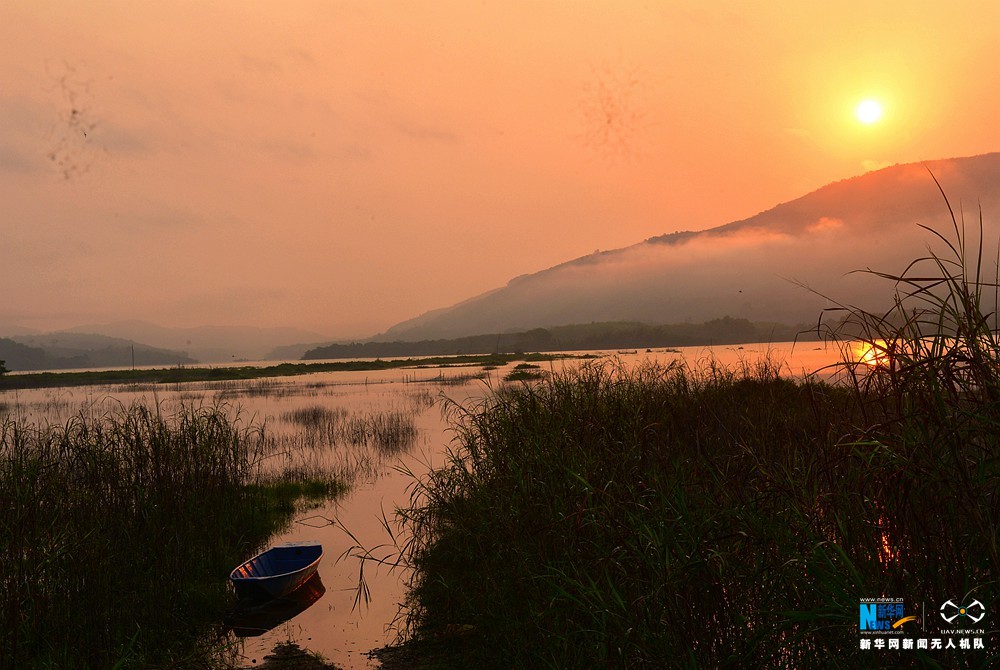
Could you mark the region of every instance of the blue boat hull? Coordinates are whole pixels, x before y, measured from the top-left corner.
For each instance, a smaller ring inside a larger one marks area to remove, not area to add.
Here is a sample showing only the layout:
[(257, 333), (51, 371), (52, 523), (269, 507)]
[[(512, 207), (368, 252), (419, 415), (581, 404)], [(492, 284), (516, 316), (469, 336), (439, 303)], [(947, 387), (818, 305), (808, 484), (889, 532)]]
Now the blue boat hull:
[(299, 542), (276, 545), (246, 561), (231, 572), (230, 579), (239, 597), (256, 599), (279, 598), (293, 592), (308, 580), (316, 572), (323, 553), (322, 545), (314, 542)]

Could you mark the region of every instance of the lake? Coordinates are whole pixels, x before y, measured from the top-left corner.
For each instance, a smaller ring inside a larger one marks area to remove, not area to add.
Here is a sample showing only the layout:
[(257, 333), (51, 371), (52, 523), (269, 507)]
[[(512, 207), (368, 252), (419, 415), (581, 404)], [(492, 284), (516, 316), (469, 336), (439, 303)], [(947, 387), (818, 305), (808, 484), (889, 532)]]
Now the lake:
[[(406, 573), (367, 565), (364, 576), (372, 597), (367, 604), (356, 605), (359, 560), (342, 554), (357, 542), (371, 549), (390, 540), (382, 523), (384, 517), (393, 528), (393, 510), (408, 503), (412, 479), (443, 463), (452, 439), (447, 407), (470, 406), (490, 392), (517, 364), (491, 370), (478, 367), (406, 368), (372, 372), (325, 372), (292, 377), (233, 382), (206, 382), (164, 385), (95, 386), (0, 392), (0, 415), (11, 414), (23, 420), (61, 423), (82, 411), (100, 413), (110, 404), (140, 402), (158, 405), (164, 414), (172, 414), (183, 404), (225, 403), (249, 424), (262, 425), (274, 436), (274, 449), (261, 463), (262, 469), (330, 469), (354, 481), (349, 493), (317, 507), (299, 511), (291, 524), (271, 541), (319, 540), (327, 551), (318, 570), (323, 588), (314, 591), (315, 601), (295, 616), (260, 635), (236, 638), (246, 667), (255, 667), (279, 642), (292, 641), (345, 669), (378, 667), (365, 653), (395, 640), (393, 625), (405, 594)], [(713, 359), (725, 365), (752, 362), (767, 353), (782, 362), (791, 377), (813, 373), (841, 359), (839, 348), (810, 342), (793, 345), (788, 343), (625, 352), (587, 352), (631, 366), (650, 360), (665, 362), (681, 359), (696, 366)], [(373, 442), (364, 436), (365, 427), (394, 417), (411, 430), (401, 430), (391, 444)], [(540, 364), (541, 369), (554, 372), (585, 363), (576, 357)], [(338, 425), (337, 432), (323, 428)], [(391, 546), (381, 553), (392, 554)]]

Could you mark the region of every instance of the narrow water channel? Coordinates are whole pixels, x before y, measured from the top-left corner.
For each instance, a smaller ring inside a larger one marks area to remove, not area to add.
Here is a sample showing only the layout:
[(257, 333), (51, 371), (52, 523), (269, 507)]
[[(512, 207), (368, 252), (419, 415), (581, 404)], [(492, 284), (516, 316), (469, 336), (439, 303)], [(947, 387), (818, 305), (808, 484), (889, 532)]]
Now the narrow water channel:
[[(411, 450), (381, 464), (377, 471), (357, 481), (347, 494), (318, 508), (303, 510), (285, 533), (273, 538), (274, 542), (316, 540), (322, 543), (326, 552), (318, 570), (326, 591), (317, 602), (295, 617), (258, 637), (244, 637), (242, 654), (248, 668), (258, 663), (279, 643), (291, 641), (345, 669), (378, 667), (367, 655), (367, 651), (393, 642), (396, 636), (393, 626), (405, 594), (406, 573), (402, 569), (391, 570), (366, 564), (364, 576), (371, 597), (368, 603), (358, 599), (359, 560), (344, 554), (356, 541), (368, 548), (390, 543), (391, 539), (382, 525), (383, 515), (395, 528), (394, 510), (408, 501), (413, 477), (425, 473), (428, 467), (442, 463), (450, 436), (436, 404), (421, 411), (417, 417), (418, 439)], [(391, 554), (395, 549), (388, 545), (382, 553)]]

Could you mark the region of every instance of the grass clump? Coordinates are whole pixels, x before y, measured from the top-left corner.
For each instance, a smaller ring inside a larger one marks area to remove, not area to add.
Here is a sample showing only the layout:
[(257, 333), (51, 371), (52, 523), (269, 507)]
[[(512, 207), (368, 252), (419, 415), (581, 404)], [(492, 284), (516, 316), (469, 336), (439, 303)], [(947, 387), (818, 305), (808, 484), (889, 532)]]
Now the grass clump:
[(412, 412), (396, 411), (390, 411), (363, 415), (352, 415), (344, 425), (343, 436), (351, 444), (368, 446), (385, 456), (399, 453), (413, 444), (417, 436), (417, 429)]
[[(762, 640), (780, 628), (788, 639), (803, 636), (803, 627), (780, 614), (785, 610), (808, 609), (817, 591), (801, 577), (806, 562), (840, 561), (824, 530), (835, 520), (817, 510), (838, 491), (834, 469), (846, 456), (827, 439), (834, 428), (812, 409), (817, 402), (838, 408), (840, 417), (850, 418), (853, 400), (848, 393), (817, 385), (801, 385), (781, 378), (773, 365), (739, 373), (716, 368), (701, 376), (679, 365), (630, 369), (603, 364), (555, 375), (537, 385), (502, 386), (480, 407), (462, 414), (459, 425), (461, 447), (448, 467), (433, 472), (421, 487), (421, 503), (402, 513), (414, 533), (407, 557), (416, 570), (410, 604), (411, 623), (418, 632), (436, 632), (458, 625), (473, 626), (504, 663), (531, 667), (656, 666), (682, 652), (695, 668), (780, 660), (790, 653), (788, 644), (775, 647), (762, 659)], [(852, 591), (835, 594), (832, 611), (856, 618), (856, 596)], [(801, 650), (809, 656), (821, 652), (831, 640), (811, 639)], [(809, 471), (817, 476), (809, 482), (796, 480)], [(827, 508), (830, 516), (850, 513)]]
[(986, 633), (986, 651), (909, 650), (905, 660), (859, 649), (859, 599), (901, 596), (912, 615), (922, 601), (930, 614), (909, 637), (934, 637), (940, 604), (976, 599), (991, 609), (996, 601), (1000, 512), (1000, 344), (997, 339), (997, 282), (982, 279), (982, 251), (969, 257), (964, 230), (953, 218), (956, 241), (939, 236), (946, 253), (931, 253), (899, 275), (881, 275), (895, 282), (894, 309), (879, 315), (848, 307), (832, 337), (859, 338), (880, 357), (845, 362), (846, 384), (787, 379), (777, 363), (769, 360), (728, 369), (712, 364), (696, 369), (677, 364), (629, 369), (605, 363), (554, 374), (536, 384), (502, 385), (476, 408), (456, 408), (457, 445), (448, 464), (418, 481), (410, 508), (398, 512), (411, 535), (398, 560), (414, 569), (406, 622), (417, 639), (439, 638), (457, 627), (475, 632), (477, 664), (486, 667), (852, 668), (903, 662), (924, 667), (990, 667), (999, 660)]
[(295, 498), (311, 491), (305, 482), (291, 488), (270, 486), (256, 474), (264, 437), (262, 428), (244, 425), (223, 408), (184, 408), (175, 416), (163, 417), (157, 409), (138, 404), (98, 414), (79, 414), (63, 425), (34, 425), (7, 418), (0, 420), (0, 556), (0, 606), (4, 623), (0, 630), (0, 668), (56, 667), (60, 668), (133, 667), (194, 663), (192, 657), (204, 661), (221, 653), (205, 632), (228, 604), (227, 570), (264, 541), (287, 516)]
[(301, 427), (312, 436), (334, 443), (339, 437), (348, 414), (347, 410), (340, 408), (333, 408), (322, 405), (313, 405), (307, 407), (299, 408), (286, 412), (281, 415), (282, 420)]
[(330, 445), (340, 443), (369, 448), (382, 455), (393, 455), (411, 446), (417, 436), (417, 429), (414, 418), (417, 412), (429, 402), (425, 396), (414, 400), (412, 408), (405, 410), (374, 411), (367, 413), (350, 413), (344, 408), (333, 408), (317, 405), (298, 409), (282, 414), (282, 420), (302, 427), (305, 431), (306, 438)]
[(528, 363), (524, 363), (516, 365), (513, 370), (504, 376), (504, 380), (509, 382), (520, 381), (531, 381), (544, 378), (546, 373), (540, 369), (540, 366)]

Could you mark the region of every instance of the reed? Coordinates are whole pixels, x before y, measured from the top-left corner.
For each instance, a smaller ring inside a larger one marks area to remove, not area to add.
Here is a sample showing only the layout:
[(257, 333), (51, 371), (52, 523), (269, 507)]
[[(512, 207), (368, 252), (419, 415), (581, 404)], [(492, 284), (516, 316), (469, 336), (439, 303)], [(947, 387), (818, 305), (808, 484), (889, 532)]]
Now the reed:
[(264, 471), (285, 479), (303, 476), (309, 479), (321, 478), (331, 473), (338, 481), (353, 482), (360, 478), (371, 480), (382, 470), (387, 460), (412, 446), (418, 434), (414, 416), (435, 402), (429, 391), (408, 396), (405, 409), (373, 410), (366, 412), (350, 412), (344, 408), (314, 405), (283, 412), (279, 418), (281, 422), (292, 427), (291, 432), (278, 424), (268, 435), (261, 464)]
[(343, 429), (344, 439), (354, 445), (361, 445), (372, 448), (383, 455), (395, 455), (412, 445), (418, 435), (412, 412), (390, 411), (362, 415), (353, 415), (345, 423)]
[(343, 408), (333, 408), (323, 405), (314, 405), (300, 408), (282, 413), (280, 418), (284, 421), (302, 427), (313, 438), (318, 438), (329, 443), (335, 442), (339, 437), (348, 414), (347, 410)]
[[(826, 428), (809, 408), (812, 397), (827, 395), (827, 402), (850, 409), (851, 396), (825, 387), (795, 385), (768, 368), (749, 378), (717, 368), (704, 375), (677, 365), (630, 370), (605, 364), (562, 373), (535, 385), (502, 385), (483, 405), (470, 410), (457, 409), (460, 446), (449, 467), (435, 472), (420, 487), (415, 505), (403, 513), (413, 538), (405, 560), (416, 569), (409, 612), (413, 628), (430, 632), (458, 624), (473, 625), (502, 658), (517, 665), (585, 667), (591, 664), (655, 665), (685, 649), (704, 666), (757, 658), (760, 645), (748, 644), (754, 633), (775, 626), (775, 615), (765, 615), (797, 570), (785, 563), (823, 539), (812, 526), (814, 514), (799, 520), (797, 535), (784, 516), (791, 499), (800, 503), (808, 494), (790, 487), (787, 478), (829, 447), (814, 436)], [(691, 616), (711, 603), (711, 614)], [(814, 497), (827, 493), (814, 481)]]
[(52, 667), (57, 668), (138, 667), (192, 663), (214, 657), (220, 647), (205, 634), (228, 604), (226, 570), (264, 541), (287, 516), (290, 501), (307, 491), (305, 487), (277, 488), (259, 476), (257, 468), (265, 438), (261, 427), (245, 424), (224, 407), (186, 407), (173, 416), (162, 416), (159, 408), (138, 404), (77, 415), (62, 425), (37, 425), (7, 417), (0, 419), (0, 556), (0, 619), (0, 668)]
[[(555, 374), (535, 383), (501, 385), (476, 407), (451, 406), (457, 439), (447, 465), (416, 481), (410, 505), (398, 512), (407, 537), (392, 562), (412, 569), (411, 591), (404, 611), (405, 631), (418, 640), (439, 638), (455, 630), (474, 631), (476, 663), (482, 667), (894, 668), (902, 659), (858, 649), (858, 599), (891, 595), (935, 610), (947, 599), (976, 598), (991, 608), (997, 593), (997, 530), (1000, 514), (1000, 353), (996, 337), (996, 280), (984, 280), (982, 251), (971, 253), (962, 224), (953, 215), (954, 237), (935, 234), (949, 255), (928, 254), (899, 276), (883, 274), (896, 288), (893, 312), (878, 315), (845, 306), (830, 337), (857, 337), (883, 355), (877, 362), (844, 361), (845, 383), (788, 378), (777, 360), (746, 362), (732, 369), (710, 362), (697, 368), (677, 364), (627, 369), (605, 362)], [(987, 652), (913, 650), (901, 661), (919, 667), (994, 667), (999, 658), (987, 634)]]

